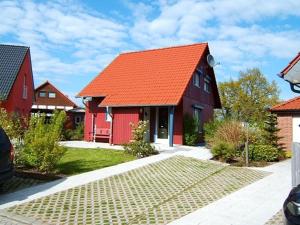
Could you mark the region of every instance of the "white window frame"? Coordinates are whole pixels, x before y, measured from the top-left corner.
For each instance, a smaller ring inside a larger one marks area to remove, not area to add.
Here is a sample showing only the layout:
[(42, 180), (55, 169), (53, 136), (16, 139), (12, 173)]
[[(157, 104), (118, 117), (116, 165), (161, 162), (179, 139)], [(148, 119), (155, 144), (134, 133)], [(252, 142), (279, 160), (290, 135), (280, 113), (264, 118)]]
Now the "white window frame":
[[(48, 97), (47, 96), (47, 92), (45, 91), (39, 91), (39, 97), (44, 98)], [(41, 93), (44, 93), (45, 95), (46, 96), (41, 96)]]
[(105, 110), (105, 119), (107, 122), (111, 122), (112, 120), (111, 114), (112, 110), (112, 108), (110, 107), (106, 107)]
[[(56, 93), (54, 92), (49, 92), (48, 95), (49, 98), (56, 98)], [(51, 95), (52, 95), (52, 96), (51, 97)]]
[(195, 86), (199, 88), (200, 88), (200, 74), (196, 72), (195, 71), (194, 76), (193, 82), (194, 86)]
[(208, 76), (207, 75), (204, 79), (204, 91), (208, 93), (212, 92), (211, 91), (211, 78)]

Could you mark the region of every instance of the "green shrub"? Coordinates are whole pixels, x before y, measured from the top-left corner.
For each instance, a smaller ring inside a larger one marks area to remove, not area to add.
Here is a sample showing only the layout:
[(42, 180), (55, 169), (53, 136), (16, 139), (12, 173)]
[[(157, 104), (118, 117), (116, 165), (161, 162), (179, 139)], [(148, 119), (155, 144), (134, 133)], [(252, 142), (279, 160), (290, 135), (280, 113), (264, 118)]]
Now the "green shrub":
[(204, 124), (204, 138), (207, 144), (210, 145), (214, 142), (214, 140), (215, 134), (217, 130), (221, 125), (221, 124), (225, 122), (220, 120), (214, 119)]
[(185, 114), (184, 117), (184, 144), (192, 146), (196, 144), (197, 144), (198, 140), (199, 140), (198, 123), (197, 119), (194, 118), (188, 114)]
[(2, 127), (5, 131), (11, 140), (20, 139), (23, 137), (25, 130), (26, 125), (26, 121), (25, 118), (22, 118), (20, 117), (16, 114), (8, 114), (4, 108), (0, 108), (0, 127)]
[(216, 143), (212, 149), (212, 153), (215, 158), (222, 160), (227, 162), (233, 160), (236, 156), (236, 148), (233, 144), (224, 142), (219, 142), (217, 145)]
[(49, 123), (45, 123), (45, 114), (36, 115), (31, 117), (29, 125), (28, 130), (25, 135), (24, 141), (23, 158), (25, 165), (32, 167), (39, 171), (49, 173), (54, 171), (56, 165), (61, 158), (66, 152), (66, 147), (59, 146), (58, 142), (61, 140), (62, 134), (63, 126), (66, 119), (66, 114), (64, 111), (58, 112), (57, 110), (52, 117)]
[(82, 140), (84, 136), (84, 127), (83, 123), (81, 123), (77, 125), (75, 129), (67, 129), (63, 131), (63, 139), (66, 140)]
[(281, 155), (281, 151), (279, 150), (275, 147), (271, 145), (263, 144), (253, 144), (249, 146), (249, 159), (255, 161), (265, 161), (270, 162), (278, 160)]
[(145, 141), (145, 134), (147, 133), (148, 125), (149, 121), (139, 121), (137, 125), (131, 124), (132, 130), (133, 141), (129, 142), (131, 143), (125, 144), (123, 145), (125, 152), (131, 154), (140, 158), (145, 157), (156, 154), (158, 154), (158, 151), (152, 146), (151, 146), (149, 142)]
[(225, 120), (215, 125), (215, 128), (210, 130), (211, 133), (208, 140), (208, 143), (212, 148), (220, 143), (226, 143), (231, 144), (237, 149), (235, 150), (239, 150), (244, 143), (245, 141), (245, 131), (240, 122), (239, 121), (231, 120)]

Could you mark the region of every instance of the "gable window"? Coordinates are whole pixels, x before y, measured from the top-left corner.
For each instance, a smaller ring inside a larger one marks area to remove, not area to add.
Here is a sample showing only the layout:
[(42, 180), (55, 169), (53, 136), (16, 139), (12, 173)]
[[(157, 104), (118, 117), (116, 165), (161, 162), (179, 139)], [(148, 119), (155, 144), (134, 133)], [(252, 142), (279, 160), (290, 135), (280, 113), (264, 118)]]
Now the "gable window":
[(212, 92), (211, 91), (211, 78), (208, 76), (206, 76), (204, 80), (204, 91), (206, 91), (208, 93)]
[(26, 83), (26, 74), (24, 75), (23, 86), (23, 94), (22, 95), (23, 99), (27, 99), (28, 89)]
[(197, 67), (196, 71), (193, 76), (193, 82), (194, 86), (201, 88), (200, 87), (200, 76), (203, 74), (202, 69), (198, 68)]
[(49, 98), (56, 98), (56, 93), (52, 92), (49, 92)]
[(46, 92), (44, 91), (40, 91), (39, 93), (39, 97), (43, 97), (41, 98), (46, 97)]
[(106, 107), (105, 110), (105, 118), (107, 122), (111, 122), (112, 121), (111, 112), (111, 110), (112, 112), (111, 107)]

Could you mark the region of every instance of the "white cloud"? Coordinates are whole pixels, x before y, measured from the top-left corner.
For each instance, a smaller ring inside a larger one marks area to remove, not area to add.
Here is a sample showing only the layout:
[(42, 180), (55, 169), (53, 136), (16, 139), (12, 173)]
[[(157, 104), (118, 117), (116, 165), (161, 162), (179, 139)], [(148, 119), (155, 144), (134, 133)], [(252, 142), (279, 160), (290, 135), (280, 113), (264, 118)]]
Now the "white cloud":
[[(215, 56), (217, 60), (221, 62), (222, 66), (217, 69), (217, 72), (225, 75), (225, 71), (232, 71), (236, 72), (254, 66), (260, 67), (268, 64), (268, 59), (274, 57), (282, 59), (290, 59), (300, 48), (300, 30), (288, 24), (284, 24), (285, 19), (291, 16), (300, 17), (300, 1), (296, 0), (289, 0), (283, 1), (271, 0), (267, 1), (251, 0), (247, 1), (241, 0), (214, 0), (210, 1), (186, 0), (168, 1), (159, 1), (158, 9), (159, 13), (153, 17), (147, 17), (137, 18), (131, 30), (131, 36), (134, 41), (144, 48), (149, 48), (199, 42), (209, 42), (211, 51)], [(263, 22), (273, 20), (279, 21), (284, 25), (277, 25), (276, 28), (269, 25), (265, 26)]]
[(0, 35), (10, 35), (15, 39), (12, 42), (30, 46), (34, 73), (35, 77), (47, 77), (62, 82), (63, 75), (67, 81), (69, 75), (75, 75), (87, 73), (92, 73), (96, 74), (105, 66), (106, 66), (119, 49), (128, 46), (124, 40), (127, 38), (127, 27), (111, 19), (84, 8), (74, 2), (67, 1), (61, 2), (46, 2), (38, 3), (34, 1), (4, 1), (0, 3), (1, 12)]

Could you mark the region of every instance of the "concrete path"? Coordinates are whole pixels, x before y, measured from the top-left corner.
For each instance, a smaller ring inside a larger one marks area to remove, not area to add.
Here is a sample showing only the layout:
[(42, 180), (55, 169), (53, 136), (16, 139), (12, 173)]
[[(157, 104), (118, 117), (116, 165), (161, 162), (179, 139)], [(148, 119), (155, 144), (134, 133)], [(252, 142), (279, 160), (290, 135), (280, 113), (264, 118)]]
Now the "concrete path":
[(207, 206), (196, 211), (168, 224), (171, 225), (229, 225), (263, 225), (274, 215), (281, 209), (283, 203), (291, 188), (291, 172), (290, 159), (267, 167), (257, 169), (271, 172), (274, 173), (265, 178), (247, 186), (219, 200), (212, 203)]
[(101, 179), (118, 174), (134, 169), (153, 163), (163, 160), (176, 155), (181, 155), (189, 157), (193, 157), (198, 159), (207, 160), (211, 158), (212, 156), (210, 152), (207, 148), (203, 147), (196, 147), (182, 148), (178, 147), (161, 152), (161, 154), (128, 162), (113, 166), (77, 175), (72, 176), (44, 184), (29, 188), (25, 189), (12, 193), (1, 196), (0, 201), (0, 209), (2, 209), (26, 202), (45, 196), (61, 191), (77, 186)]

